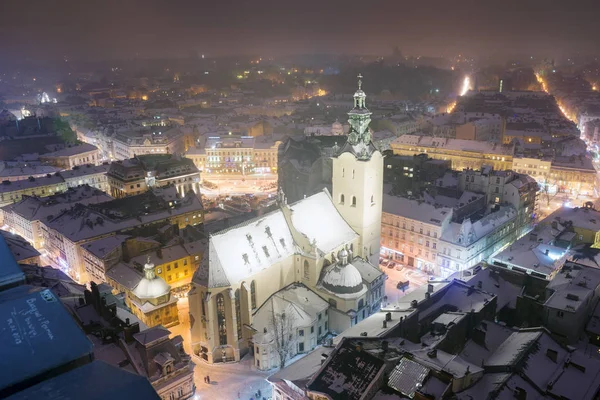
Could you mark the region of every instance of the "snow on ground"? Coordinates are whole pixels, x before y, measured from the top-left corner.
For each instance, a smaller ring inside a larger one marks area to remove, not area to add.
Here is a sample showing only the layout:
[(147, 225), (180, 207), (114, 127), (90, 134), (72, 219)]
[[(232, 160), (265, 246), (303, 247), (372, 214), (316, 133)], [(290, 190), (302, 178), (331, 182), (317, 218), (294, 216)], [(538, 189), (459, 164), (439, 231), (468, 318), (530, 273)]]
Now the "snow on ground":
[[(385, 293), (387, 297), (387, 303), (394, 303), (398, 301), (398, 299), (411, 292), (423, 285), (427, 284), (428, 280), (428, 275), (417, 269), (413, 269), (405, 266), (401, 271), (398, 271), (394, 268), (390, 269), (384, 266), (380, 266), (380, 268), (388, 277), (385, 283)], [(404, 292), (396, 287), (399, 281), (410, 281), (409, 287)]]
[[(258, 400), (271, 398), (271, 386), (265, 379), (277, 370), (259, 371), (254, 366), (252, 357), (248, 355), (239, 363), (215, 364), (209, 364), (193, 356), (195, 364), (194, 373), (194, 380), (196, 387), (196, 394), (193, 400), (247, 400), (251, 399)], [(178, 301), (180, 324), (169, 329), (172, 333), (171, 337), (181, 335), (184, 340), (183, 345), (187, 353), (191, 355), (189, 316), (189, 305), (187, 297)], [(210, 375), (211, 384), (205, 383), (203, 378)], [(257, 398), (255, 394), (260, 389), (262, 398)]]

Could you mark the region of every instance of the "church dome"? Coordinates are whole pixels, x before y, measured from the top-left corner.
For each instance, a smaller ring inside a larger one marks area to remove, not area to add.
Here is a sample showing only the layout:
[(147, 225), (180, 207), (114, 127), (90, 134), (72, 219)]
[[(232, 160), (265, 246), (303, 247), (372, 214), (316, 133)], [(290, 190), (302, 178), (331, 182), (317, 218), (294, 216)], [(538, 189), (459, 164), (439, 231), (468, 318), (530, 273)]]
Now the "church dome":
[(154, 271), (155, 265), (149, 262), (144, 266), (145, 277), (140, 280), (140, 281), (133, 291), (134, 295), (141, 300), (155, 299), (170, 293), (170, 286), (161, 278), (156, 276)]
[(363, 281), (360, 272), (351, 263), (346, 265), (335, 265), (330, 268), (323, 277), (322, 284), (324, 288), (333, 293), (344, 294), (351, 294), (360, 292), (363, 288)]

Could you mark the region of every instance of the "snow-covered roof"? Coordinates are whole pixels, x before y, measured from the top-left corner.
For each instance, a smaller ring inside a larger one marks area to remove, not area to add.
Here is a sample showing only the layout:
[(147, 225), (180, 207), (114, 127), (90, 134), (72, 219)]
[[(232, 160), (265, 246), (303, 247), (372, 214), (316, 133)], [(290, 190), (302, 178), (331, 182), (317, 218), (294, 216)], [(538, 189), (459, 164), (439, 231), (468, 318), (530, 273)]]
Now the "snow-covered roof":
[(524, 352), (528, 350), (529, 346), (539, 338), (543, 333), (539, 330), (534, 330), (530, 331), (523, 331), (515, 332), (506, 339), (486, 361), (486, 366), (511, 366), (520, 360)]
[(512, 155), (514, 151), (514, 145), (503, 145), (491, 142), (446, 138), (441, 138), (429, 136), (403, 135), (394, 140), (392, 146), (415, 146), (414, 150), (431, 148), (453, 150), (458, 151), (479, 153), (508, 155)]
[(383, 212), (419, 221), (428, 224), (440, 226), (447, 220), (450, 220), (452, 216), (452, 209), (445, 207), (436, 207), (425, 202), (409, 199), (402, 197), (385, 194), (383, 196)]
[(90, 253), (101, 259), (115, 249), (120, 246), (131, 236), (125, 235), (118, 234), (118, 235), (111, 236), (89, 242), (82, 245), (83, 248)]
[(294, 254), (295, 246), (289, 227), (281, 210), (278, 210), (216, 234), (210, 236), (209, 249), (210, 270), (209, 275), (209, 287), (222, 287), (241, 282), (245, 279)]
[(294, 327), (300, 328), (312, 326), (318, 318), (318, 314), (323, 313), (329, 306), (328, 302), (323, 299), (304, 285), (296, 283), (288, 286), (275, 293), (255, 312), (252, 322), (252, 326), (262, 335), (264, 327), (269, 332), (272, 325), (271, 321), (274, 310), (276, 316), (284, 313), (292, 319)]
[(63, 148), (63, 149), (41, 155), (41, 158), (52, 157), (68, 157), (89, 152), (96, 151), (99, 149), (97, 147), (86, 143), (81, 143), (83, 144)]
[(356, 239), (358, 235), (343, 218), (336, 208), (328, 192), (325, 190), (290, 205), (292, 226), (299, 232), (307, 237), (310, 242), (316, 241), (316, 247), (324, 253), (329, 253), (335, 249), (348, 243)]

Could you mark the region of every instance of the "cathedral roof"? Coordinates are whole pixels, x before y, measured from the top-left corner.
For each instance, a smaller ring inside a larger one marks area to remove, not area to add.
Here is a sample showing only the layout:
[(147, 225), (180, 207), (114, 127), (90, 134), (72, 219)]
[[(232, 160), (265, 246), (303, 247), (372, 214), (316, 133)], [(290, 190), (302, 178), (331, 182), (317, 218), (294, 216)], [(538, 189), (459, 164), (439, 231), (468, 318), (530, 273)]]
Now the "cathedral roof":
[(324, 253), (328, 253), (341, 246), (350, 242), (359, 236), (348, 224), (337, 210), (328, 192), (325, 190), (297, 202), (291, 205), (292, 217), (291, 219), (295, 229), (306, 236), (311, 242), (316, 241), (316, 247)]
[[(291, 229), (281, 209), (212, 235), (209, 242), (209, 258), (208, 287), (226, 287), (248, 278), (278, 262), (296, 254), (297, 246), (293, 238)], [(291, 212), (291, 222), (293, 228), (315, 245), (319, 251), (326, 254), (356, 239), (358, 235), (348, 224), (336, 209), (328, 192), (324, 191), (287, 206)]]

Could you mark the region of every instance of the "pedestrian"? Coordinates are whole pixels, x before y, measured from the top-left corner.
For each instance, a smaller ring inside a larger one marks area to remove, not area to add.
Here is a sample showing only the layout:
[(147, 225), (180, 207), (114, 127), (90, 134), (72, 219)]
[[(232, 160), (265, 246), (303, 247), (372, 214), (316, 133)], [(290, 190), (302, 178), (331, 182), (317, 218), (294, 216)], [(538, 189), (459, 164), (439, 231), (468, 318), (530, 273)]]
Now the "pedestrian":
[(210, 376), (207, 375), (207, 381), (209, 385), (210, 383)]
[(239, 400), (241, 398), (240, 393), (238, 390), (237, 397)]
[(207, 378), (205, 375), (204, 380), (204, 382), (207, 383)]

